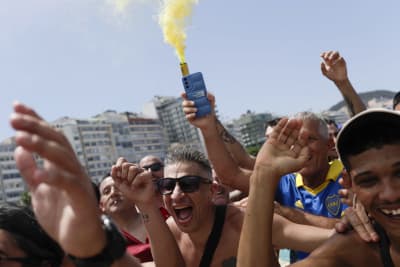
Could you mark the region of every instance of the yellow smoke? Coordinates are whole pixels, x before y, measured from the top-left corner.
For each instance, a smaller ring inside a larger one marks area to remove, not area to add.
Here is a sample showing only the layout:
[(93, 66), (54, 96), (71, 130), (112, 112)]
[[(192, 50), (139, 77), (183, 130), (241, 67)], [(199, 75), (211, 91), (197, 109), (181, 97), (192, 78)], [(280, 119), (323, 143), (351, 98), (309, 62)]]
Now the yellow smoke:
[(198, 0), (163, 0), (163, 5), (159, 17), (159, 23), (162, 29), (164, 37), (164, 41), (174, 47), (181, 63), (185, 62), (185, 48), (186, 34), (185, 32), (188, 21), (192, 13), (193, 4), (197, 4)]

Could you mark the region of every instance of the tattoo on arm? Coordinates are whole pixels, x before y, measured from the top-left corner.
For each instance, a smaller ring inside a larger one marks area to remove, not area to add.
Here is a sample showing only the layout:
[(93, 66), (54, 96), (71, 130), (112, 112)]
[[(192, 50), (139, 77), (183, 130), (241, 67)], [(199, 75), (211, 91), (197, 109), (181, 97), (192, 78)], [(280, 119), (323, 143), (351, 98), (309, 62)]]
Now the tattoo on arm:
[(351, 100), (347, 97), (344, 97), (344, 99), (346, 103), (351, 116), (354, 116), (355, 114), (354, 105)]
[(222, 138), (225, 143), (233, 144), (234, 143), (238, 141), (225, 129), (223, 129), (220, 134)]
[(148, 223), (149, 221), (149, 215), (147, 214), (141, 214), (141, 215), (143, 222), (144, 223)]

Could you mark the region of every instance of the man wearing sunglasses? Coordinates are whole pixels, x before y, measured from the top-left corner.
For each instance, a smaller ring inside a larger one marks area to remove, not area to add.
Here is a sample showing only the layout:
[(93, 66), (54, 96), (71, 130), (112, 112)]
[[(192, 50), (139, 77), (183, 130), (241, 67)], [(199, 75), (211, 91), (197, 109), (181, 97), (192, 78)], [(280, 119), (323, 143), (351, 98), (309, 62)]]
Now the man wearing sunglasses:
[[(141, 212), (144, 223), (148, 231), (152, 248), (158, 251), (171, 242), (171, 235), (165, 235), (165, 231), (161, 232), (166, 226), (153, 200), (157, 197), (157, 191), (163, 196), (164, 204), (171, 216), (166, 222), (180, 251), (180, 255), (170, 255), (161, 259), (164, 264), (169, 260), (168, 264), (173, 265), (175, 260), (183, 257), (186, 266), (221, 266), (226, 267), (235, 266), (240, 234), (244, 217), (244, 211), (235, 205), (217, 206), (213, 203), (213, 198), (218, 186), (212, 182), (212, 174), (210, 165), (204, 154), (183, 145), (170, 152), (165, 161), (164, 174), (166, 178), (154, 179), (150, 171), (141, 168), (133, 163), (129, 163), (120, 158), (112, 168), (112, 176), (123, 193), (136, 203)], [(292, 223), (277, 214), (274, 218), (274, 244), (278, 247), (286, 247), (310, 251), (327, 239), (332, 231)], [(153, 255), (157, 267), (160, 258)], [(174, 266), (183, 266), (178, 264)]]
[(161, 159), (153, 155), (147, 155), (140, 160), (139, 165), (142, 168), (151, 172), (154, 178), (160, 178), (164, 177), (164, 164), (163, 164)]

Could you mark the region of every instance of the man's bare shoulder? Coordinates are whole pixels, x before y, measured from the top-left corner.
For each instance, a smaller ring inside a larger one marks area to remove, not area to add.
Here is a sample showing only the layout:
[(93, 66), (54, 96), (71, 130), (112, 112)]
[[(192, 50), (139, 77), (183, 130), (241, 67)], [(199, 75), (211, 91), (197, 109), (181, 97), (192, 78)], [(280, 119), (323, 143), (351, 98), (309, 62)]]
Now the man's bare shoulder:
[(239, 207), (234, 204), (228, 204), (227, 207), (226, 222), (240, 232), (242, 227), (245, 212), (244, 209)]
[(351, 231), (344, 234), (335, 234), (309, 255), (306, 259), (295, 264), (292, 266), (325, 266), (329, 267), (356, 266), (380, 266), (381, 263), (378, 243), (368, 243), (362, 240), (355, 231)]
[(167, 224), (173, 235), (178, 242), (180, 240), (182, 236), (182, 232), (178, 227), (172, 216), (170, 216), (166, 221)]

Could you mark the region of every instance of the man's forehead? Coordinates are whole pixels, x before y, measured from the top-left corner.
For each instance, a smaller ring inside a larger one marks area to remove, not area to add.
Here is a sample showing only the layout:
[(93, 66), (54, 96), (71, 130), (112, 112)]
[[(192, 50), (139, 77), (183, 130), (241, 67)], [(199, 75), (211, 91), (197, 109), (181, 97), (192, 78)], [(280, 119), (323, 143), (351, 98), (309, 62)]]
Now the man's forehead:
[(202, 170), (198, 164), (194, 162), (178, 162), (180, 163), (175, 163), (166, 165), (164, 169), (164, 176), (170, 178), (178, 178), (185, 175), (202, 175), (203, 171)]
[(102, 189), (107, 186), (115, 184), (114, 183), (114, 181), (111, 176), (109, 176), (105, 178), (100, 182), (99, 188), (100, 192), (101, 190)]
[(139, 163), (141, 167), (155, 163), (161, 163), (161, 160), (158, 158), (154, 156), (147, 156), (140, 160), (140, 163)]
[[(349, 162), (351, 167), (350, 172), (353, 176), (362, 173), (372, 172), (377, 171), (389, 171), (394, 168), (400, 168), (400, 145), (386, 145), (380, 148), (371, 148), (357, 155), (352, 155), (347, 158)], [(378, 158), (381, 160), (374, 160)]]

